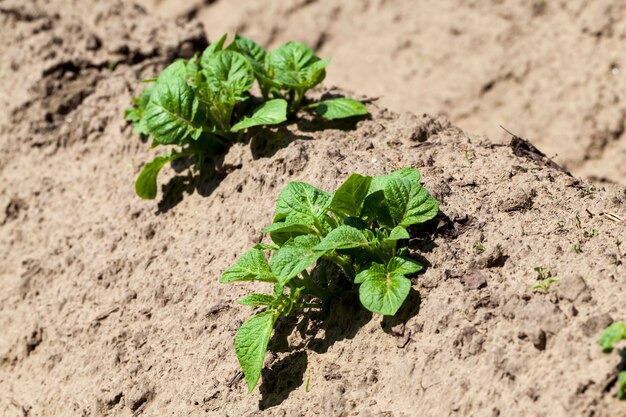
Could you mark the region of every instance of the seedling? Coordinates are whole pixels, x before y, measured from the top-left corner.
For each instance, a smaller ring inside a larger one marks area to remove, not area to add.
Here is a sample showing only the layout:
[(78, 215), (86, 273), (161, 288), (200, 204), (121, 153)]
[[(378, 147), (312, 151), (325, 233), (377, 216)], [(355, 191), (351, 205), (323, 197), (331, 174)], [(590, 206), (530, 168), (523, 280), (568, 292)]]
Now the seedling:
[(542, 266), (538, 266), (533, 269), (537, 272), (537, 280), (541, 281), (532, 285), (533, 291), (541, 291), (545, 293), (549, 291), (551, 285), (561, 280), (549, 267)]
[(534, 269), (537, 273), (537, 280), (544, 280), (548, 278), (553, 277), (554, 275), (553, 271), (548, 267), (543, 266), (539, 266), (534, 268)]
[[(367, 108), (359, 101), (347, 98), (341, 98), (305, 103), (305, 92), (323, 82), (329, 60), (320, 58), (306, 45), (291, 41), (269, 53), (250, 39), (237, 35), (232, 43), (225, 48), (226, 34), (223, 37), (189, 60), (177, 60), (166, 68), (156, 79), (143, 80), (152, 84), (145, 88), (140, 97), (133, 99), (131, 107), (126, 110), (125, 118), (133, 123), (133, 132), (153, 137), (152, 148), (161, 145), (179, 147), (170, 150), (144, 166), (135, 184), (136, 194), (145, 199), (154, 199), (157, 192), (157, 176), (163, 166), (181, 157), (196, 156), (196, 170), (202, 169), (206, 160), (222, 153), (234, 142), (240, 140), (243, 131), (254, 127), (280, 124), (303, 109), (328, 119), (337, 119), (368, 114)], [(253, 97), (250, 91), (256, 79), (263, 98)]]
[(545, 293), (549, 291), (550, 287), (552, 284), (560, 281), (560, 277), (550, 277), (534, 284), (531, 288), (535, 291), (541, 291)]
[(594, 186), (590, 184), (586, 184), (578, 188), (582, 197), (588, 196), (593, 194), (596, 190)]
[[(608, 353), (612, 352), (615, 344), (623, 340), (626, 340), (626, 323), (622, 322), (614, 323), (606, 328), (602, 336), (598, 342), (602, 348), (603, 352)], [(617, 386), (618, 390), (617, 393), (617, 397), (622, 400), (626, 400), (626, 370), (622, 370), (618, 375)], [(626, 348), (622, 348), (622, 356), (626, 358)]]
[(481, 241), (476, 241), (472, 246), (476, 253), (480, 254), (486, 251), (485, 247)]
[[(252, 294), (240, 300), (241, 304), (254, 307), (264, 306), (265, 310), (252, 317), (241, 326), (235, 338), (236, 352), (247, 382), (249, 392), (253, 390), (259, 380), (265, 354), (276, 320), (282, 315), (286, 316), (296, 310), (327, 308), (338, 290), (337, 280), (344, 280), (358, 286), (360, 303), (367, 309), (377, 314), (394, 315), (406, 299), (411, 288), (411, 281), (408, 277), (422, 270), (423, 266), (409, 256), (408, 243), (410, 236), (407, 227), (431, 220), (439, 211), (438, 203), (420, 184), (420, 172), (412, 168), (404, 168), (387, 175), (372, 177), (353, 174), (332, 194), (302, 182), (290, 182), (278, 197), (273, 223), (261, 231), (270, 237), (272, 243), (261, 243), (245, 253), (221, 277), (222, 284), (237, 281), (259, 281), (273, 284), (272, 294)], [(342, 272), (338, 278), (329, 273), (333, 264)], [(268, 262), (266, 251), (271, 254)]]

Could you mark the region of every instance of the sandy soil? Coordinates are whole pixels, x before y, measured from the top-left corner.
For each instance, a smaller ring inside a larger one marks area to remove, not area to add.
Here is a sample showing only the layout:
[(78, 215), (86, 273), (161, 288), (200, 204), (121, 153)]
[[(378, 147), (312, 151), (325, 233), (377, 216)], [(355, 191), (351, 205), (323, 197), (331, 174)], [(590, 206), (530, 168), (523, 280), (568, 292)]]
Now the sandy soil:
[(533, 0), (404, 0), (396, 1), (268, 0), (248, 2), (218, 1), (138, 0), (153, 12), (169, 18), (176, 16), (183, 20), (194, 17), (203, 22), (210, 39), (238, 31), (271, 48), (289, 40), (299, 40), (314, 46), (322, 56), (332, 56), (327, 82), (380, 99), (381, 103), (393, 110), (445, 115), (467, 132), (486, 135), (494, 141), (509, 140), (499, 125), (531, 140), (547, 154), (576, 174), (598, 181), (605, 180), (626, 184), (626, 142), (625, 127), (626, 56), (623, 45), (626, 38), (626, 2), (615, 0), (579, 0), (557, 1)]
[[(225, 178), (214, 173), (191, 179), (187, 170), (164, 169), (159, 199), (145, 202), (134, 196), (133, 179), (153, 153), (120, 117), (142, 78), (155, 73), (175, 56), (185, 56), (207, 44), (203, 30), (196, 21), (160, 20), (125, 2), (85, 0), (6, 0), (0, 4), (0, 23), (7, 47), (0, 50), (0, 150), (0, 388), (0, 414), (4, 416), (524, 416), (626, 416), (626, 403), (614, 399), (619, 356), (602, 354), (596, 342), (606, 324), (626, 319), (626, 246), (626, 188), (608, 183), (591, 188), (517, 141), (512, 146), (463, 132), (444, 118), (393, 112), (371, 104), (372, 119), (331, 125), (304, 119), (230, 149), (222, 162), (232, 170)], [(307, 314), (297, 323), (283, 322), (272, 339), (260, 387), (247, 396), (232, 344), (238, 325), (253, 312), (234, 303), (251, 289), (249, 285), (219, 285), (218, 276), (246, 249), (259, 239), (258, 230), (270, 222), (276, 197), (287, 181), (302, 180), (331, 191), (352, 172), (379, 174), (401, 166), (419, 167), (428, 190), (441, 202), (441, 214), (414, 246), (431, 264), (415, 281), (411, 305), (396, 319), (383, 320), (360, 309), (355, 293), (337, 299), (327, 314)], [(548, 267), (562, 279), (545, 294), (532, 291), (538, 266)], [(516, 84), (507, 79), (490, 90), (477, 114), (459, 120), (469, 126), (490, 110), (497, 91)], [(566, 103), (572, 91), (565, 87), (549, 96)], [(439, 113), (444, 106), (433, 97), (422, 100)], [(557, 108), (536, 106), (540, 119)], [(583, 130), (582, 118), (569, 113), (570, 122)], [(551, 2), (537, 20), (556, 12)], [(374, 85), (357, 91), (374, 96)], [(532, 120), (537, 129), (555, 129)], [(372, 5), (366, 12), (383, 19)], [(338, 52), (332, 68), (342, 68)], [(462, 27), (474, 21), (470, 17), (457, 23)], [(570, 128), (571, 140), (583, 140)], [(448, 86), (449, 95), (462, 93)], [(518, 107), (502, 107), (503, 114)], [(601, 45), (605, 35), (594, 35)]]

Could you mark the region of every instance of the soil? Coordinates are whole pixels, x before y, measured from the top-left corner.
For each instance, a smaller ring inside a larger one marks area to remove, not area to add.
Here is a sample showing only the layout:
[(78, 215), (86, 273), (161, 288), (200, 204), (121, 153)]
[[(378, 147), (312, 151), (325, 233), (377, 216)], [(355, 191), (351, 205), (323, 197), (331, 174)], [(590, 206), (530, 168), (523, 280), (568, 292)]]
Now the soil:
[(321, 0), (271, 0), (243, 2), (194, 0), (183, 2), (176, 0), (137, 0), (152, 12), (170, 18), (176, 16), (183, 21), (194, 18), (203, 22), (210, 40), (237, 31), (272, 49), (289, 40), (302, 41), (314, 47), (321, 56), (332, 57), (326, 83), (380, 98), (381, 104), (393, 110), (444, 115), (467, 132), (484, 135), (497, 142), (509, 140), (500, 125), (538, 145), (545, 153), (576, 174), (598, 182), (611, 181), (626, 185), (626, 103), (623, 93), (626, 89), (626, 55), (622, 53), (626, 30), (626, 2), (615, 0), (570, 0), (564, 1), (528, 0), (402, 0), (398, 1), (378, 0), (345, 1)]
[[(444, 103), (468, 92), (453, 75), (444, 89), (445, 74), (431, 74), (429, 89), (441, 96), (420, 97), (421, 89), (404, 88), (379, 101), (418, 113), (396, 113), (370, 102), (371, 117), (359, 121), (326, 123), (305, 119), (255, 135), (233, 148), (218, 162), (220, 170), (193, 177), (185, 164), (163, 170), (158, 200), (145, 202), (134, 195), (133, 182), (143, 163), (155, 154), (121, 117), (124, 109), (141, 88), (139, 80), (151, 76), (177, 56), (188, 56), (208, 43), (204, 28), (196, 19), (161, 19), (128, 2), (84, 0), (6, 0), (0, 3), (0, 23), (7, 47), (0, 49), (0, 150), (0, 414), (4, 416), (544, 416), (626, 416), (626, 403), (615, 398), (619, 353), (603, 354), (596, 341), (608, 323), (626, 320), (626, 218), (624, 185), (579, 181), (525, 140), (496, 131), (494, 140), (464, 132), (445, 117), (424, 115), (422, 105), (459, 120), (462, 126), (489, 128), (479, 120), (513, 113), (520, 126), (498, 118), (510, 131), (528, 138), (547, 131), (581, 145), (600, 130), (584, 117), (620, 112), (620, 103), (608, 101), (609, 81), (600, 82), (601, 67), (587, 74), (592, 102), (572, 102), (574, 77), (557, 90), (530, 89), (555, 63), (526, 72), (527, 84), (512, 78), (498, 81), (485, 95), (450, 107)], [(271, 221), (276, 197), (286, 183), (297, 179), (333, 191), (352, 171), (375, 176), (406, 165), (421, 169), (424, 184), (442, 205), (427, 234), (410, 242), (429, 265), (414, 281), (412, 296), (398, 317), (385, 319), (362, 310), (355, 293), (342, 294), (326, 313), (308, 313), (294, 320), (281, 322), (270, 343), (260, 386), (248, 396), (232, 343), (239, 325), (255, 311), (235, 304), (256, 285), (220, 285), (219, 276), (245, 250), (262, 238), (258, 231)], [(574, 2), (539, 5), (536, 19), (563, 19), (567, 13), (589, 16)], [(620, 37), (621, 20), (614, 19), (588, 35), (599, 51)], [(483, 25), (482, 2), (459, 2), (461, 9), (474, 7), (475, 12), (455, 22), (464, 34), (474, 25), (495, 31), (499, 25)], [(621, 133), (594, 159), (577, 166), (586, 156), (577, 153), (566, 161), (581, 169), (618, 153)], [(364, 96), (330, 87), (314, 94), (344, 94), (365, 99), (392, 87), (374, 84), (357, 88)], [(561, 279), (544, 292), (532, 290), (540, 266)], [(377, 13), (378, 2), (363, 10), (371, 19), (393, 19), (397, 13)], [(307, 2), (292, 12), (292, 24), (321, 3)], [(517, 104), (495, 105), (499, 91), (519, 96)], [(513, 35), (504, 55), (524, 61)], [(193, 12), (199, 19), (227, 4), (218, 2)], [(499, 14), (518, 7), (513, 1), (490, 4)], [(259, 15), (258, 35), (271, 36), (273, 26), (260, 30), (269, 12)], [(343, 54), (336, 51), (332, 67), (340, 78)], [(523, 32), (530, 30), (506, 13), (502, 19)], [(549, 103), (568, 106), (553, 124), (541, 124), (560, 111)], [(470, 38), (457, 35), (461, 54), (467, 54)], [(262, 40), (273, 45), (290, 34), (286, 31)], [(551, 157), (550, 146), (561, 146), (547, 139), (538, 147)], [(246, 21), (224, 14), (223, 27)], [(435, 24), (422, 15), (420, 32)], [(350, 79), (335, 78), (329, 82), (351, 87)], [(531, 90), (545, 98), (547, 102), (530, 101)], [(327, 42), (343, 42), (330, 31)], [(475, 40), (476, 51), (490, 48)], [(624, 8), (610, 4), (618, 17)], [(353, 15), (352, 24), (367, 26)], [(364, 40), (351, 38), (356, 48)], [(446, 57), (461, 62), (464, 55)], [(414, 13), (409, 7), (402, 20)]]

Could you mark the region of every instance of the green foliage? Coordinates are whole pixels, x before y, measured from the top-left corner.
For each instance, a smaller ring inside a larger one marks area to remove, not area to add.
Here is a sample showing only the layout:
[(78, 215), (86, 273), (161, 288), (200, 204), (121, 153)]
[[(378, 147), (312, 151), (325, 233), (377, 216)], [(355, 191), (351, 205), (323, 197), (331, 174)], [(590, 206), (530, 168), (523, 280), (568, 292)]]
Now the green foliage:
[[(615, 344), (623, 340), (626, 340), (626, 323), (622, 322), (618, 322), (612, 324), (606, 328), (598, 342), (604, 353), (610, 353), (613, 349)], [(622, 370), (618, 375), (617, 388), (617, 397), (622, 400), (626, 400), (626, 370)], [(622, 356), (626, 358), (626, 348), (622, 348)]]
[(603, 352), (608, 353), (612, 351), (615, 344), (622, 340), (626, 340), (626, 323), (617, 322), (612, 324), (605, 329), (602, 336), (598, 342), (602, 348)]
[[(328, 306), (340, 287), (333, 279), (344, 280), (358, 288), (360, 303), (367, 309), (377, 314), (394, 315), (403, 304), (411, 289), (411, 281), (409, 277), (422, 269), (422, 265), (410, 257), (407, 245), (410, 235), (407, 228), (427, 221), (435, 217), (439, 210), (438, 202), (419, 184), (420, 174), (415, 168), (405, 168), (387, 175), (374, 177), (353, 174), (333, 193), (320, 190), (306, 183), (290, 182), (278, 196), (273, 223), (262, 230), (272, 239), (273, 244), (260, 244), (242, 255), (221, 277), (221, 283), (252, 280), (274, 283), (272, 294), (252, 294), (239, 302), (245, 305), (266, 306), (266, 310), (244, 323), (235, 340), (237, 355), (250, 390), (254, 388), (259, 378), (268, 341), (277, 318), (305, 308), (323, 308)], [(340, 277), (327, 276), (328, 264), (335, 264), (342, 272)], [(298, 55), (291, 60), (296, 63), (306, 60), (306, 55)], [(269, 263), (263, 251), (270, 252)]]
[[(135, 185), (137, 194), (144, 199), (153, 199), (156, 195), (158, 173), (165, 164), (179, 157), (194, 155), (197, 159), (196, 169), (201, 169), (206, 160), (224, 152), (229, 145), (239, 140), (243, 130), (261, 126), (276, 125), (282, 123), (302, 110), (307, 110), (328, 119), (337, 119), (367, 114), (367, 108), (361, 103), (353, 99), (339, 98), (303, 105), (306, 92), (323, 81), (329, 60), (322, 60), (306, 45), (291, 41), (269, 53), (250, 39), (237, 35), (231, 44), (225, 47), (226, 34), (197, 55), (188, 60), (177, 60), (163, 70), (158, 78), (144, 81), (154, 83), (143, 90), (140, 97), (132, 100), (132, 106), (125, 111), (125, 118), (133, 124), (133, 132), (153, 137), (153, 146), (172, 145), (182, 148), (159, 157), (145, 165)], [(255, 80), (260, 88), (263, 98), (255, 98), (250, 94)]]
[(532, 285), (532, 289), (535, 291), (540, 291), (546, 293), (548, 292), (552, 284), (553, 284), (560, 281), (560, 277), (551, 277), (544, 279)]

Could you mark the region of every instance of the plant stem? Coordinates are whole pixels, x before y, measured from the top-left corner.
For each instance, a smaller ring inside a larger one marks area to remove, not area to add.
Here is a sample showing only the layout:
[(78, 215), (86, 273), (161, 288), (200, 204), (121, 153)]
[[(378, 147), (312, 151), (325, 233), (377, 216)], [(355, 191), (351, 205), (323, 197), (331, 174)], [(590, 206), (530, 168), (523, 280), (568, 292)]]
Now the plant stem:
[(312, 280), (308, 272), (305, 270), (301, 273), (302, 279), (295, 278), (297, 283), (305, 287), (308, 293), (320, 299), (326, 306), (330, 301), (330, 293), (325, 289), (315, 284)]
[(302, 100), (304, 97), (304, 90), (302, 89), (294, 89), (293, 110), (295, 114), (300, 108), (300, 105)]
[(351, 260), (348, 256), (341, 255), (335, 254), (325, 254), (322, 258), (333, 262), (338, 265), (349, 279), (353, 280), (355, 275)]

